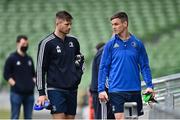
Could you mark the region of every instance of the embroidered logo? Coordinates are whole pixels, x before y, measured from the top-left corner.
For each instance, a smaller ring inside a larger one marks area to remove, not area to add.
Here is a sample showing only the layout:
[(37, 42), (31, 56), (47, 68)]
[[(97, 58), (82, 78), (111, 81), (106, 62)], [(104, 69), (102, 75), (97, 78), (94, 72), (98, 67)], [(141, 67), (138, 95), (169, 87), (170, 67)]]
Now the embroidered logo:
[(137, 46), (138, 45), (134, 42), (131, 42), (131, 44), (135, 49)]
[(21, 65), (21, 63), (22, 62), (18, 61), (16, 63), (17, 66)]
[(58, 46), (56, 47), (57, 53), (61, 53), (61, 48)]
[(69, 42), (69, 47), (74, 47), (74, 46), (73, 42)]
[(115, 112), (115, 106), (113, 104), (112, 109), (112, 111)]
[(52, 111), (55, 112), (57, 111), (55, 110), (57, 110), (55, 105), (52, 106)]
[(114, 48), (118, 48), (119, 46), (116, 42), (113, 47)]
[(32, 63), (30, 59), (28, 62), (29, 67), (30, 66), (32, 66)]

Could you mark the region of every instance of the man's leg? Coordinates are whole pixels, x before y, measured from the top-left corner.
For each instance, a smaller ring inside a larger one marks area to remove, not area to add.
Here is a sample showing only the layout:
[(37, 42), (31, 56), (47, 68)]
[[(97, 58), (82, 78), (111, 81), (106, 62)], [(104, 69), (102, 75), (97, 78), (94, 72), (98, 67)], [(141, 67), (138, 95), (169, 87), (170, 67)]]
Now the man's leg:
[(114, 114), (112, 110), (112, 106), (108, 100), (107, 105), (107, 119), (115, 119), (115, 118)]
[(67, 108), (67, 110), (65, 114), (66, 114), (66, 119), (74, 119), (76, 114), (77, 104), (77, 90), (73, 91), (70, 91), (66, 93), (66, 98), (67, 102), (66, 100)]
[(125, 118), (124, 113), (115, 113), (114, 116), (115, 114), (115, 119), (118, 120), (124, 120)]
[(55, 114), (52, 114), (52, 118), (55, 119), (75, 119), (75, 115), (66, 115), (63, 113), (59, 113)]
[(99, 101), (98, 94), (99, 93), (92, 93), (93, 101), (94, 114), (94, 118), (97, 119), (101, 119), (101, 105)]
[(123, 92), (119, 92), (115, 93), (109, 93), (110, 103), (112, 106), (112, 111), (114, 114), (116, 120), (121, 120), (125, 119), (124, 112), (124, 103), (126, 102), (127, 94)]
[(53, 120), (54, 119), (66, 119), (66, 117), (65, 113), (67, 110), (66, 100), (65, 93), (64, 91), (54, 90), (48, 90), (48, 97), (50, 101), (50, 103), (52, 106), (51, 112)]
[(56, 114), (52, 114), (52, 118), (55, 119), (66, 119), (66, 117), (64, 113), (54, 113)]
[(66, 119), (75, 119), (75, 115), (66, 115), (66, 117), (65, 115)]
[(11, 92), (10, 95), (11, 110), (11, 119), (19, 119), (20, 110), (22, 101), (22, 99), (21, 95), (17, 94), (18, 93)]
[(23, 96), (23, 100), (24, 114), (24, 119), (32, 119), (32, 113), (34, 102), (34, 95), (25, 95)]
[(131, 94), (132, 96), (129, 102), (136, 102), (137, 104), (137, 108), (138, 116), (140, 116), (144, 114), (143, 109), (143, 104), (141, 95), (141, 91), (137, 91), (137, 92)]

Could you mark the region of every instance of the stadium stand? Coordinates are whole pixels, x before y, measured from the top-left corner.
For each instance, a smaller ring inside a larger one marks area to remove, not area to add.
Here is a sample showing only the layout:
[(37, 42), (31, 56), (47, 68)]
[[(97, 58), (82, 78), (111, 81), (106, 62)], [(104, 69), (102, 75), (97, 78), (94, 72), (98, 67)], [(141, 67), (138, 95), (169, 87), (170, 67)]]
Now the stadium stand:
[[(87, 89), (91, 78), (91, 63), (94, 53), (93, 49), (98, 42), (102, 41), (106, 42), (111, 36), (112, 32), (111, 27), (110, 18), (115, 12), (122, 11), (126, 11), (129, 16), (129, 30), (134, 34), (140, 38), (146, 45), (147, 51), (149, 55), (150, 61), (150, 65), (152, 70), (153, 78), (176, 73), (180, 73), (180, 55), (179, 53), (180, 49), (179, 45), (180, 35), (180, 0), (0, 0), (0, 69), (0, 88), (2, 88), (1, 85), (5, 83), (2, 76), (2, 72), (5, 60), (9, 53), (13, 51), (16, 47), (15, 42), (16, 36), (20, 34), (25, 34), (29, 37), (30, 47), (28, 52), (33, 56), (35, 63), (36, 61), (36, 57), (38, 44), (40, 40), (44, 38), (48, 33), (53, 32), (54, 28), (54, 17), (56, 12), (60, 10), (66, 10), (70, 12), (74, 17), (72, 30), (71, 33), (79, 38), (80, 43), (82, 51), (85, 56), (86, 60), (86, 69), (83, 78), (82, 82), (79, 86), (83, 89)], [(7, 111), (1, 113), (1, 118), (7, 118)], [(175, 83), (177, 88), (174, 92), (179, 92), (178, 86), (179, 84)], [(165, 118), (164, 115), (161, 119), (168, 118), (165, 112)], [(158, 114), (163, 112), (154, 112)], [(174, 99), (179, 101), (180, 96), (178, 99)], [(166, 89), (164, 85), (162, 88)], [(176, 102), (179, 104), (180, 102)], [(174, 83), (173, 86), (174, 89)]]
[[(4, 61), (10, 51), (11, 52), (15, 47), (15, 39), (18, 34), (25, 34), (29, 36), (31, 45), (31, 51), (29, 51), (36, 60), (36, 56), (37, 46), (38, 42), (49, 33), (53, 31), (54, 27), (54, 15), (57, 11), (62, 10), (66, 10), (72, 13), (75, 18), (73, 22), (72, 34), (78, 37), (81, 44), (82, 50), (85, 55), (87, 61), (86, 62), (87, 66), (89, 66), (91, 62), (93, 54), (92, 50), (96, 44), (100, 41), (107, 41), (111, 36), (111, 25), (109, 19), (111, 15), (118, 11), (125, 11), (128, 13), (130, 20), (129, 27), (130, 31), (131, 31), (145, 42), (149, 43), (153, 42), (154, 36), (160, 36), (161, 38), (155, 40), (157, 44), (157, 40), (161, 42), (162, 41), (171, 39), (170, 34), (163, 35), (164, 32), (171, 31), (175, 29), (180, 27), (180, 0), (135, 0), (137, 1), (129, 0), (88, 0), (87, 1), (81, 0), (40, 0), (25, 0), (21, 1), (15, 0), (0, 0), (0, 36), (1, 34), (0, 42), (1, 46), (0, 51), (0, 58), (1, 56), (0, 67), (2, 68)], [(151, 52), (151, 47), (148, 51), (153, 55), (149, 58), (153, 59), (157, 57), (158, 52)], [(155, 64), (152, 68), (154, 70), (159, 66)], [(162, 47), (168, 48), (165, 42)], [(165, 58), (162, 55), (158, 59), (160, 60)], [(174, 37), (173, 40), (178, 39), (180, 37)], [(152, 73), (156, 76), (161, 74)], [(0, 72), (2, 75), (2, 70), (1, 68)], [(174, 50), (175, 54), (178, 51)], [(150, 60), (154, 63), (156, 61)], [(174, 41), (172, 44), (176, 44)], [(166, 52), (169, 50), (163, 50)], [(157, 48), (153, 48), (156, 50), (157, 50)]]

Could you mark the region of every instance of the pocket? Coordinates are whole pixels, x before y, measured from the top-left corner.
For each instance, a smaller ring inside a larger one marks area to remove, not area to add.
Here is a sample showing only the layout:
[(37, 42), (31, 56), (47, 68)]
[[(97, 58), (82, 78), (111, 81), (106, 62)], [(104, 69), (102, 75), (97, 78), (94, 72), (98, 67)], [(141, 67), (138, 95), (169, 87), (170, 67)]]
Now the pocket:
[(83, 73), (84, 72), (80, 69), (76, 69), (75, 75), (76, 77), (76, 85), (79, 85), (80, 84)]
[(12, 87), (14, 87), (16, 85), (16, 81), (14, 85), (9, 85)]
[(14, 90), (17, 86), (16, 82), (14, 85), (10, 85)]
[(22, 92), (21, 91), (21, 90), (18, 84), (17, 83), (12, 86), (11, 87), (12, 91), (14, 91), (18, 93)]
[(76, 87), (80, 84), (83, 73), (83, 70), (82, 69), (75, 66), (75, 65), (76, 64), (72, 65), (71, 69), (71, 73), (69, 74), (72, 74), (72, 79), (74, 82), (73, 81), (73, 86)]

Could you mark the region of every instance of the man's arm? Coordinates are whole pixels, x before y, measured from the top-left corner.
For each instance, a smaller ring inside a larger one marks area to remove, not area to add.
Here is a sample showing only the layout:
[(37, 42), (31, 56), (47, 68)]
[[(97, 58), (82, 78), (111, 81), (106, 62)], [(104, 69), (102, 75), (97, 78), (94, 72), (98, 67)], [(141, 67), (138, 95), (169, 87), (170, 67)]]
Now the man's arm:
[(49, 60), (48, 55), (48, 49), (46, 41), (42, 41), (39, 45), (38, 49), (37, 64), (37, 78), (36, 82), (37, 88), (39, 92), (39, 96), (46, 95), (45, 90), (45, 75), (47, 71)]
[(48, 99), (46, 95), (45, 88), (45, 75), (47, 71), (49, 61), (48, 56), (49, 53), (48, 52), (47, 42), (46, 41), (42, 41), (39, 45), (38, 48), (37, 63), (37, 78), (36, 82), (37, 88), (39, 92), (39, 96), (37, 102), (38, 105), (43, 105), (45, 101), (46, 100)]
[(100, 64), (99, 68), (98, 79), (98, 85), (99, 99), (103, 102), (108, 100), (108, 96), (106, 92), (105, 91), (105, 87), (106, 79), (109, 75), (109, 70), (111, 62), (111, 57), (110, 44), (106, 44), (103, 51)]
[(36, 83), (36, 75), (34, 65), (33, 59), (31, 57), (32, 67), (32, 75), (33, 79), (32, 77), (34, 83)]
[(77, 68), (80, 68), (83, 72), (85, 68), (84, 67), (84, 56), (80, 51), (80, 45), (77, 39), (75, 39), (75, 44), (76, 48), (75, 55), (75, 62), (76, 64), (77, 56), (81, 55), (80, 56), (80, 59), (78, 61), (79, 67)]
[(101, 60), (99, 68), (98, 79), (98, 92), (106, 91), (105, 90), (105, 86), (106, 78), (108, 77), (110, 64), (111, 64), (111, 57), (110, 44), (106, 44), (104, 48), (104, 50), (102, 54)]
[(13, 86), (14, 86), (16, 82), (15, 81), (13, 78), (13, 59), (11, 55), (10, 57), (8, 57), (5, 63), (4, 67), (4, 71), (3, 75), (5, 79), (6, 80), (7, 80), (10, 85)]
[(80, 51), (80, 45), (77, 39), (75, 39), (76, 48), (75, 55), (81, 54)]
[(150, 92), (153, 88), (152, 80), (151, 71), (150, 69), (148, 56), (145, 48), (142, 42), (141, 45), (140, 50), (139, 63), (141, 71), (141, 73), (146, 84), (147, 88), (149, 88), (148, 92), (149, 90)]

